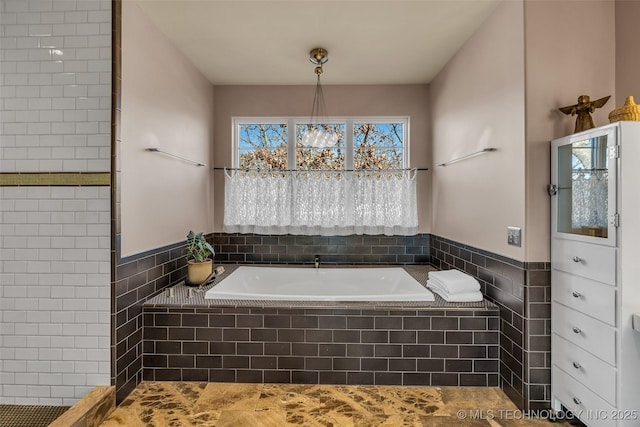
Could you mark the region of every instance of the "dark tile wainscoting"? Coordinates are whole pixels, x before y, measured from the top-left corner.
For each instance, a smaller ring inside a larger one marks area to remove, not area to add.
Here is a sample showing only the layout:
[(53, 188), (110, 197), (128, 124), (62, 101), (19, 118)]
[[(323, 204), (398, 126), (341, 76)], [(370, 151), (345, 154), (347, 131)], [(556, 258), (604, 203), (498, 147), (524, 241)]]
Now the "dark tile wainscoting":
[(144, 380), (153, 381), (267, 382), (272, 383), (414, 385), (455, 386), (499, 386), (499, 311), (495, 308), (427, 308), (423, 309), (373, 308), (209, 307), (164, 306), (144, 305)]
[(528, 410), (545, 409), (550, 408), (550, 392), (551, 350), (550, 303), (551, 299), (550, 270), (550, 263), (521, 262), (437, 236), (431, 235), (430, 245), (431, 264), (440, 269), (456, 268), (474, 276), (480, 281), (485, 297), (500, 307), (501, 387), (519, 408)]
[[(142, 381), (142, 332), (143, 328), (142, 305), (147, 299), (154, 296), (167, 287), (183, 279), (186, 275), (185, 243), (181, 243), (123, 258), (117, 257), (112, 287), (112, 384), (116, 386), (116, 396), (118, 404)], [(120, 253), (118, 239), (116, 245), (118, 256)]]
[(346, 236), (313, 236), (269, 235), (214, 233), (212, 236), (216, 253), (216, 262), (245, 264), (260, 263), (278, 263), (313, 264), (315, 254), (320, 257), (321, 263), (334, 264), (429, 264), (430, 234), (418, 234), (414, 236), (387, 236), (383, 235), (367, 236), (358, 235)]

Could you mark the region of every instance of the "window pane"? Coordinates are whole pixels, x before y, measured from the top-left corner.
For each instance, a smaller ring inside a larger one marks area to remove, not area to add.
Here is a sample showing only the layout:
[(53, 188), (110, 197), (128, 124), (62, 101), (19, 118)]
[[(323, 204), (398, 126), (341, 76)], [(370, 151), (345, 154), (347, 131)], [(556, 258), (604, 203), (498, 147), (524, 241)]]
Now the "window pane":
[(607, 134), (560, 146), (558, 150), (558, 177), (559, 181), (557, 227), (558, 232), (607, 238), (609, 226), (609, 166), (607, 152)]
[(278, 123), (276, 124), (242, 124), (238, 125), (239, 143), (238, 141), (239, 153), (239, 168), (258, 168), (287, 169), (287, 123)]
[(326, 124), (318, 125), (324, 130), (330, 132), (335, 132), (338, 136), (338, 141), (336, 145), (330, 148), (318, 148), (304, 147), (301, 142), (303, 133), (313, 126), (309, 124), (298, 124), (296, 127), (296, 168), (300, 170), (337, 170), (345, 168), (345, 144), (344, 140), (345, 124)]
[(403, 157), (404, 151), (404, 123), (400, 122), (397, 123), (392, 122), (388, 123), (354, 123), (354, 169), (400, 169), (404, 167)]

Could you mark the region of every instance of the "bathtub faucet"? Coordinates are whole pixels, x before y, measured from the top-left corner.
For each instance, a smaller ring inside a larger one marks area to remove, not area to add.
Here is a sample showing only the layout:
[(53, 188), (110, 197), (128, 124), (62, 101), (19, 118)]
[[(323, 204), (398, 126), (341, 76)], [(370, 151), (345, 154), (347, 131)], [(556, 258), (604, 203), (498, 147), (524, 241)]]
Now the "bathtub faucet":
[(318, 269), (320, 265), (320, 261), (319, 256), (315, 256), (314, 261), (315, 269)]

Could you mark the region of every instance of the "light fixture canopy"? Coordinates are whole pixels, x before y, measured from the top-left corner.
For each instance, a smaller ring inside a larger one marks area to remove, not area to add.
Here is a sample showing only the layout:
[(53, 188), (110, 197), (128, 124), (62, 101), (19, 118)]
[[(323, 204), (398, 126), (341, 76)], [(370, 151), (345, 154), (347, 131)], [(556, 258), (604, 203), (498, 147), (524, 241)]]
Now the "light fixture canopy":
[(322, 48), (315, 48), (310, 51), (310, 54), (309, 61), (316, 65), (321, 66), (328, 61), (328, 52), (326, 49)]
[(328, 51), (323, 48), (315, 48), (310, 51), (309, 59), (313, 64), (317, 65), (314, 71), (317, 76), (317, 81), (312, 108), (310, 120), (310, 127), (303, 133), (301, 142), (303, 146), (317, 148), (329, 148), (335, 146), (338, 141), (338, 136), (335, 132), (331, 132), (322, 128), (326, 111), (324, 96), (321, 84), (320, 77), (323, 71), (323, 65), (328, 61)]

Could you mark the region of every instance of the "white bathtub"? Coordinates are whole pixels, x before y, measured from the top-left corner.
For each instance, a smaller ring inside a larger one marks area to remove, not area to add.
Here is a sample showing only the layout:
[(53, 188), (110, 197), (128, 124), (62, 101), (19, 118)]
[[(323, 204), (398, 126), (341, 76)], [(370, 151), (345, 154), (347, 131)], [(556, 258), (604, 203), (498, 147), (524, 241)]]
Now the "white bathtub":
[(318, 268), (240, 266), (221, 282), (206, 292), (205, 299), (260, 300), (338, 301), (434, 301), (434, 295), (400, 267), (366, 268)]

